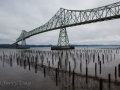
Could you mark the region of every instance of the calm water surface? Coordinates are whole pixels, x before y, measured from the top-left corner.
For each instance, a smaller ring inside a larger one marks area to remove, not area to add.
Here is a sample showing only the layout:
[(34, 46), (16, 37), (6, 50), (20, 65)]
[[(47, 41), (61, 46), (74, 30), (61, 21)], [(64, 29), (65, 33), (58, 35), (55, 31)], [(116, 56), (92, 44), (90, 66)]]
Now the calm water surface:
[[(102, 85), (103, 90), (109, 90), (108, 76), (110, 73), (111, 77), (111, 82), (110, 86), (111, 90), (120, 90), (120, 80), (119, 71), (118, 67), (120, 63), (120, 55), (118, 47), (114, 46), (109, 47), (105, 46), (106, 47), (76, 47), (75, 50), (52, 51), (51, 51), (49, 47), (41, 48), (31, 48), (30, 50), (26, 50), (6, 49), (0, 49), (0, 90), (22, 90), (20, 89), (27, 90), (64, 90), (87, 90), (89, 89), (93, 90), (97, 89), (100, 90), (100, 78), (104, 79), (103, 80), (103, 87)], [(87, 82), (86, 79), (86, 64), (87, 66), (87, 71), (88, 69), (87, 76)], [(95, 63), (97, 64), (96, 71), (97, 76), (96, 74), (95, 76)], [(116, 73), (116, 79), (115, 76), (115, 67), (117, 68)], [(100, 71), (100, 60), (101, 62), (101, 74)], [(73, 71), (74, 69), (74, 73), (73, 75)], [(73, 79), (74, 76), (74, 81)]]
[[(56, 86), (54, 81), (52, 81), (52, 80), (48, 75), (45, 79), (44, 76), (43, 72), (40, 71), (36, 73), (35, 72), (34, 68), (31, 68), (30, 72), (27, 66), (25, 70), (24, 67), (19, 67), (21, 66), (17, 65), (16, 61), (14, 62), (13, 60), (13, 64), (12, 67), (10, 66), (8, 62), (3, 62), (1, 59), (0, 64), (0, 90), (60, 90), (59, 87)], [(1, 56), (3, 54), (3, 50), (5, 54), (9, 55), (9, 53), (16, 52), (17, 52), (17, 50), (11, 49), (7, 50), (5, 49), (1, 49), (0, 52)]]

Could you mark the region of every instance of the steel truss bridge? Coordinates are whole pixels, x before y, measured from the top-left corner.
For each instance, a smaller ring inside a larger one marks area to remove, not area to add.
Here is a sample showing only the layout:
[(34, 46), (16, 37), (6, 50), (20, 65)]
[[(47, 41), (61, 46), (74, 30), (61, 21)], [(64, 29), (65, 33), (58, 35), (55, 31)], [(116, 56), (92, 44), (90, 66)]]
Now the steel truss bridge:
[(22, 43), (26, 44), (25, 39), (26, 39), (37, 34), (43, 33), (46, 32), (53, 30), (60, 29), (60, 33), (58, 41), (58, 46), (62, 46), (63, 45), (68, 46), (69, 44), (69, 40), (67, 34), (66, 28), (69, 27), (85, 24), (97, 22), (109, 20), (116, 19), (120, 18), (120, 1), (115, 3), (108, 5), (92, 9), (82, 10), (70, 10), (62, 8), (60, 8), (56, 14), (46, 23), (43, 25), (32, 30), (28, 32), (24, 30), (22, 30), (22, 32), (18, 38), (17, 39), (15, 43), (19, 43), (17, 42), (22, 41)]

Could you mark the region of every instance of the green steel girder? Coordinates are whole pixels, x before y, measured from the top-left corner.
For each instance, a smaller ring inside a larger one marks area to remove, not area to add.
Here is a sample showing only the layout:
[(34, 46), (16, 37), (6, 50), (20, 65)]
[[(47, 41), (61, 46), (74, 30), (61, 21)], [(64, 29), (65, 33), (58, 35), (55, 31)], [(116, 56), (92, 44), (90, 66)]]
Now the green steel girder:
[(69, 46), (69, 44), (70, 46), (68, 37), (67, 33), (66, 28), (61, 28), (60, 31), (59, 35), (58, 42), (57, 46)]
[(56, 14), (46, 23), (43, 25), (28, 32), (24, 31), (22, 31), (21, 36), (20, 34), (19, 38), (17, 38), (16, 43), (22, 40), (30, 37), (37, 34), (53, 30), (63, 28), (79, 25), (84, 24), (97, 22), (102, 21), (114, 19), (120, 18), (120, 2), (116, 2), (118, 3), (115, 3), (105, 6), (92, 9), (82, 10), (71, 10), (60, 8)]

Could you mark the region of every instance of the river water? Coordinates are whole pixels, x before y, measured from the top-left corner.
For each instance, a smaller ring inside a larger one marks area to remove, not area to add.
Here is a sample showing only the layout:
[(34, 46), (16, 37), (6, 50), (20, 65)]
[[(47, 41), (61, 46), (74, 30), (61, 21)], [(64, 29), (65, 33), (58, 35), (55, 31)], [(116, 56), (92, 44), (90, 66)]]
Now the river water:
[[(99, 46), (93, 47), (94, 46), (90, 47), (76, 47), (75, 50), (60, 50), (56, 51), (56, 50), (51, 51), (49, 47), (32, 48), (28, 50), (10, 49), (0, 49), (0, 90), (22, 90), (20, 89), (29, 90), (79, 90), (89, 90), (87, 89), (96, 90), (110, 90), (108, 89), (115, 90), (120, 90), (120, 69), (119, 71), (120, 58), (119, 47), (113, 46), (109, 46), (97, 47)], [(115, 71), (116, 68), (116, 73)]]

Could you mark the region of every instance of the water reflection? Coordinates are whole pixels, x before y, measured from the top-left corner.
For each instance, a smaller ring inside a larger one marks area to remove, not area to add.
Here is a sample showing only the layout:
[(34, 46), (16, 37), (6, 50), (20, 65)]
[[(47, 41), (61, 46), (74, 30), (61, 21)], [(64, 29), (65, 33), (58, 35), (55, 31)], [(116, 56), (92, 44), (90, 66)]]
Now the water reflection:
[[(23, 59), (19, 60), (21, 59), (17, 60), (16, 59), (17, 65), (20, 65), (20, 67), (25, 66), (22, 68), (26, 69), (26, 67), (28, 67), (30, 71), (30, 66), (35, 69), (35, 73), (37, 73), (37, 71), (40, 71), (44, 73), (44, 77), (49, 76), (50, 76), (50, 77), (56, 84), (56, 86), (58, 86), (63, 90), (72, 90), (83, 89), (88, 90), (86, 89), (95, 90), (109, 90), (109, 81), (106, 79), (97, 78), (96, 76), (96, 78), (91, 76), (87, 76), (87, 77), (84, 75), (73, 72), (75, 71), (71, 72), (70, 72), (56, 68), (52, 67), (44, 66), (46, 65), (37, 64), (37, 63), (33, 61), (29, 62), (29, 60), (21, 60)], [(110, 89), (113, 90), (119, 90), (120, 88), (120, 82), (116, 82), (112, 81), (110, 83)], [(11, 61), (12, 63), (14, 62), (10, 59), (8, 64), (11, 66)], [(99, 88), (103, 87), (102, 88), (102, 89)], [(6, 63), (9, 61), (5, 62)], [(20, 63), (22, 64), (19, 64)]]
[[(80, 50), (54, 51), (44, 51), (20, 50), (16, 52), (4, 53), (0, 56), (0, 60), (3, 64), (3, 67), (5, 67), (5, 63), (9, 64), (11, 67), (15, 64), (16, 64), (25, 69), (31, 70), (31, 68), (34, 68), (36, 74), (39, 70), (40, 71), (44, 73), (44, 77), (49, 76), (55, 83), (56, 81), (56, 86), (58, 86), (63, 90), (72, 90), (83, 89), (88, 90), (86, 89), (97, 90), (95, 89), (102, 90), (110, 90), (108, 89), (114, 90), (118, 90), (120, 89), (120, 85), (119, 78), (116, 73), (115, 73), (114, 77), (118, 79), (113, 80), (113, 77), (111, 80), (111, 74), (107, 74), (109, 75), (109, 79), (100, 77), (100, 75), (104, 75), (104, 68), (104, 64), (109, 66), (108, 62), (109, 63), (110, 63), (114, 60), (115, 62), (116, 58), (120, 58), (116, 56), (119, 55), (119, 50), (104, 50), (102, 49), (98, 50)], [(95, 69), (95, 75), (91, 74), (94, 70), (91, 70), (91, 72), (89, 72), (91, 67)], [(111, 65), (115, 63), (110, 64)], [(95, 65), (95, 67), (92, 66)], [(115, 72), (117, 71), (116, 69)]]

